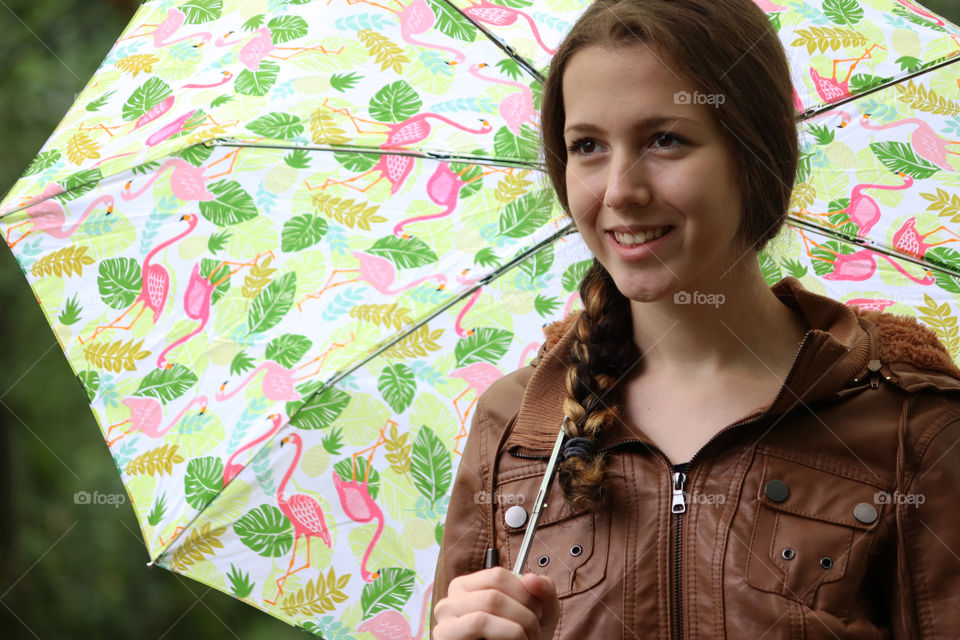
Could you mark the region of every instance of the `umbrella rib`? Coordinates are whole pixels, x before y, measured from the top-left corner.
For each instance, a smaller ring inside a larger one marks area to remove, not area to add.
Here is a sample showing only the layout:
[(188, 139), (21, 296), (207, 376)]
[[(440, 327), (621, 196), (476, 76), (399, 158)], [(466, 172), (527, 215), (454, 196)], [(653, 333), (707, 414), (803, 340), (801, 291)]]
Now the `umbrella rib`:
[(802, 227), (826, 237), (857, 246), (861, 246), (890, 257), (907, 261), (932, 271), (937, 271), (951, 277), (960, 278), (960, 271), (951, 268), (940, 264), (930, 262), (893, 249), (865, 238), (854, 238), (799, 218), (788, 215), (787, 225), (798, 227)]
[(511, 47), (501, 39), (488, 30), (482, 25), (474, 21), (462, 10), (449, 0), (442, 0), (446, 4), (461, 15), (464, 19), (486, 36), (493, 43), (504, 51), (504, 53), (516, 62), (537, 80), (542, 83), (545, 81), (544, 75), (534, 68), (526, 59), (521, 56)]
[(911, 79), (934, 71), (946, 66), (953, 64), (960, 63), (960, 55), (955, 55), (931, 66), (922, 68), (907, 75), (900, 77), (857, 94), (849, 96), (837, 102), (810, 108), (801, 113), (796, 115), (796, 122), (799, 124), (816, 116), (821, 113), (835, 109), (841, 106), (858, 100), (872, 94), (904, 82)]
[(386, 149), (360, 146), (340, 145), (286, 145), (274, 142), (266, 143), (255, 143), (243, 141), (236, 139), (216, 139), (211, 146), (217, 147), (262, 148), (286, 150), (300, 150), (336, 152), (341, 151), (380, 156), (388, 155), (413, 157), (433, 160), (459, 162), (497, 166), (543, 170), (543, 163), (475, 155), (401, 149)]

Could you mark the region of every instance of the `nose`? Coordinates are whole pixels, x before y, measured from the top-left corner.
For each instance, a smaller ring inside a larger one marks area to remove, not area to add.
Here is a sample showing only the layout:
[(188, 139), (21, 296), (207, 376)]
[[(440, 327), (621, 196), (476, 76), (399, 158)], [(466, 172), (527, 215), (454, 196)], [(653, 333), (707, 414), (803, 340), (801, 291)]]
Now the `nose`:
[(603, 201), (608, 208), (615, 210), (621, 210), (647, 204), (651, 197), (648, 172), (643, 160), (643, 151), (633, 153), (624, 151), (614, 153), (608, 166), (608, 172)]

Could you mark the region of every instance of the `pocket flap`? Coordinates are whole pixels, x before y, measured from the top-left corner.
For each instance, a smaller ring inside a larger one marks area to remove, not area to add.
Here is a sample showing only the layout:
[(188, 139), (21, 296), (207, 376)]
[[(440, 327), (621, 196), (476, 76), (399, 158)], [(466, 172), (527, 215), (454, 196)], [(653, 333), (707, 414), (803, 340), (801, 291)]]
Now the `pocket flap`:
[[(860, 529), (870, 529), (880, 521), (884, 504), (879, 497), (882, 493), (880, 489), (860, 481), (819, 468), (814, 468), (795, 461), (780, 458), (767, 454), (765, 458), (764, 476), (759, 489), (759, 499), (761, 503), (775, 510)], [(864, 503), (868, 506), (857, 507)], [(858, 519), (857, 514), (865, 520)]]

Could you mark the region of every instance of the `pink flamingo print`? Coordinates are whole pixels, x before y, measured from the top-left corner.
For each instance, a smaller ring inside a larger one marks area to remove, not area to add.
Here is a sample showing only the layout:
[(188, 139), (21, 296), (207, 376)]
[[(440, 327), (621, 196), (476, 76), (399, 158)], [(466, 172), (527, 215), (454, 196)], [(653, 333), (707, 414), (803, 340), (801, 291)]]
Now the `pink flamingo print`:
[[(887, 49), (883, 46), (875, 44), (865, 50), (864, 54), (858, 58), (834, 60), (831, 77), (827, 78), (820, 75), (815, 68), (810, 67), (809, 71), (817, 92), (821, 99), (825, 102), (833, 102), (849, 96), (849, 79), (857, 65), (864, 59), (872, 58), (871, 53), (875, 48)], [(853, 62), (847, 74), (841, 82), (837, 78), (837, 65), (845, 62)]]
[(466, 57), (462, 51), (454, 48), (434, 43), (417, 40), (415, 36), (423, 34), (431, 30), (436, 22), (436, 16), (425, 0), (414, 0), (411, 4), (406, 6), (397, 14), (401, 25), (401, 36), (407, 43), (415, 46), (447, 52), (455, 59), (450, 64), (458, 64), (464, 62)]
[[(287, 60), (306, 51), (320, 51), (325, 54), (338, 54), (342, 52), (342, 46), (337, 51), (329, 51), (324, 46), (308, 47), (278, 47), (274, 44), (272, 30), (267, 26), (262, 26), (255, 31), (253, 36), (248, 39), (241, 48), (238, 57), (239, 61), (249, 70), (255, 72), (259, 70), (263, 60), (268, 57), (283, 60)], [(226, 41), (234, 32), (230, 31), (215, 42), (215, 46), (222, 47), (236, 45), (238, 41), (230, 42)], [(291, 55), (285, 57), (275, 54), (276, 51), (294, 51)]]
[(556, 50), (548, 46), (543, 40), (533, 19), (528, 15), (520, 10), (495, 4), (487, 0), (480, 0), (462, 9), (465, 15), (479, 23), (495, 26), (511, 26), (521, 17), (528, 23), (535, 39), (543, 51), (551, 55), (555, 54)]
[[(471, 297), (459, 313), (455, 322), (455, 332), (460, 337), (466, 337), (474, 334), (474, 330), (463, 330), (461, 323), (463, 318), (480, 296), (482, 292), (482, 285), (473, 293)], [(456, 279), (459, 284), (467, 285), (471, 285), (475, 284), (481, 280), (482, 276), (474, 278), (468, 278), (466, 277), (470, 270), (465, 268)]]
[[(466, 424), (472, 409), (482, 394), (488, 389), (491, 384), (503, 376), (503, 372), (494, 365), (488, 362), (476, 362), (454, 370), (450, 373), (451, 377), (463, 379), (468, 386), (452, 401), (460, 422), (460, 430), (455, 440), (454, 454), (463, 455), (459, 449), (459, 444), (461, 439), (467, 436)], [(465, 411), (461, 411), (458, 402), (471, 391), (475, 391), (475, 395)]]
[(401, 221), (394, 227), (393, 232), (395, 236), (405, 238), (410, 237), (402, 230), (406, 225), (422, 221), (441, 218), (448, 216), (455, 210), (462, 188), (486, 174), (481, 174), (466, 181), (462, 179), (462, 174), (470, 170), (471, 166), (458, 173), (454, 173), (447, 162), (441, 162), (428, 180), (426, 185), (428, 197), (437, 205), (444, 207), (442, 211), (438, 213), (419, 216)]
[(910, 143), (918, 155), (948, 172), (956, 171), (947, 160), (947, 154), (960, 155), (960, 152), (948, 150), (948, 145), (960, 144), (960, 141), (942, 139), (925, 121), (915, 118), (906, 118), (881, 125), (870, 125), (870, 114), (864, 114), (861, 118), (860, 123), (865, 129), (876, 130), (883, 130), (905, 125), (914, 125), (915, 127), (910, 137)]
[[(171, 170), (169, 178), (171, 190), (176, 198), (186, 201), (212, 201), (217, 196), (206, 188), (206, 181), (226, 175), (232, 171), (239, 149), (226, 156), (207, 166), (196, 167), (180, 158), (172, 158), (163, 164), (140, 189), (134, 192), (132, 190), (133, 180), (128, 181), (125, 186), (121, 198), (126, 201), (131, 201), (137, 199), (159, 179), (166, 171)], [(208, 177), (204, 176), (205, 171), (232, 156), (233, 160), (227, 171)]]
[(845, 301), (844, 305), (855, 306), (864, 311), (870, 311), (872, 310), (883, 311), (885, 308), (897, 303), (893, 300), (885, 299), (859, 298), (856, 298)]
[[(323, 104), (326, 108), (349, 118), (359, 134), (376, 132), (362, 130), (358, 123), (362, 122), (387, 128), (387, 140), (378, 146), (382, 149), (401, 149), (408, 145), (415, 144), (423, 141), (430, 135), (432, 128), (429, 119), (435, 119), (469, 133), (484, 134), (492, 132), (492, 125), (484, 119), (480, 119), (481, 125), (479, 129), (473, 129), (452, 120), (440, 114), (429, 112), (422, 112), (398, 123), (385, 123), (359, 118), (351, 114), (347, 108), (337, 109), (328, 105), (328, 99), (324, 99)], [(381, 156), (380, 161), (372, 168), (346, 180), (327, 179), (320, 187), (314, 187), (306, 182), (308, 189), (325, 189), (332, 184), (339, 184), (364, 193), (385, 177), (391, 184), (391, 194), (397, 193), (412, 169), (414, 162), (412, 156), (388, 155)], [(380, 174), (374, 181), (362, 188), (355, 186), (351, 183), (375, 172)]]
[(223, 481), (224, 487), (241, 472), (245, 465), (241, 465), (235, 462), (239, 454), (264, 442), (275, 435), (279, 430), (283, 424), (281, 414), (275, 413), (268, 417), (272, 424), (271, 428), (257, 438), (245, 444), (233, 453), (228, 459), (224, 468)]
[[(183, 299), (183, 308), (187, 317), (200, 323), (193, 331), (177, 340), (165, 348), (157, 358), (157, 368), (169, 367), (165, 357), (175, 348), (191, 339), (202, 331), (208, 322), (213, 294), (217, 287), (242, 268), (255, 266), (264, 254), (260, 253), (253, 260), (243, 263), (223, 261), (212, 270), (209, 276), (200, 275), (200, 262), (194, 265)], [(232, 265), (236, 267), (213, 282), (209, 279), (219, 272), (225, 265)], [(273, 255), (271, 250), (268, 255)]]
[(817, 119), (824, 118), (832, 118), (838, 115), (841, 117), (841, 121), (837, 126), (840, 128), (844, 128), (848, 126), (852, 120), (851, 114), (846, 111), (839, 109), (831, 109), (826, 111), (825, 111), (806, 119), (805, 122), (810, 122)]
[[(387, 425), (397, 426), (396, 422), (387, 419), (386, 424), (381, 428), (378, 439), (372, 446), (354, 453), (352, 457), (352, 479), (348, 482), (341, 478), (337, 472), (333, 471), (333, 481), (342, 507), (347, 516), (352, 520), (359, 523), (366, 523), (376, 519), (377, 527), (371, 540), (362, 558), (360, 569), (362, 579), (366, 582), (372, 582), (379, 576), (379, 572), (368, 572), (367, 565), (370, 555), (384, 528), (384, 517), (382, 511), (370, 495), (368, 485), (368, 480), (371, 462), (377, 448), (385, 442), (384, 431)], [(356, 461), (358, 457), (368, 451), (372, 452), (368, 456), (363, 481), (358, 483), (356, 475)]]
[[(206, 412), (207, 397), (202, 395), (191, 400), (167, 426), (160, 428), (164, 412), (164, 407), (160, 400), (151, 396), (130, 396), (121, 401), (130, 409), (130, 417), (123, 421), (110, 426), (106, 435), (108, 446), (112, 446), (116, 441), (133, 432), (139, 432), (151, 438), (161, 438), (175, 426), (176, 426), (191, 407), (197, 404), (202, 404), (201, 415)], [(130, 428), (119, 436), (110, 440), (110, 434), (114, 429), (128, 423), (132, 424)]]
[[(832, 271), (822, 276), (825, 280), (844, 281), (865, 281), (872, 277), (877, 268), (877, 259), (882, 258), (886, 260), (901, 274), (917, 284), (924, 285), (931, 285), (936, 281), (930, 270), (926, 270), (923, 278), (915, 276), (904, 269), (899, 263), (888, 256), (870, 249), (862, 249), (850, 254), (841, 254), (829, 248), (807, 239), (803, 231), (798, 229), (803, 239), (807, 255), (812, 259), (826, 262), (833, 267)], [(834, 259), (813, 255), (810, 251), (808, 242), (824, 251), (834, 254)]]
[[(5, 238), (11, 249), (28, 236), (34, 232), (42, 232), (55, 238), (63, 240), (72, 236), (89, 216), (101, 206), (106, 205), (105, 215), (109, 215), (113, 212), (114, 198), (109, 195), (104, 195), (91, 202), (82, 215), (71, 227), (67, 227), (67, 215), (63, 207), (58, 203), (54, 197), (63, 191), (60, 185), (54, 183), (47, 186), (41, 195), (42, 201), (24, 210), (29, 219), (11, 226), (7, 230)], [(10, 243), (10, 235), (13, 230), (31, 223), (31, 227), (12, 243)]]
[(369, 632), (378, 640), (419, 640), (422, 636), (425, 628), (427, 609), (432, 592), (432, 582), (425, 587), (420, 615), (420, 619), (416, 635), (412, 635), (409, 623), (402, 613), (394, 609), (389, 609), (382, 611), (370, 619), (365, 621), (357, 627), (358, 632)]
[[(290, 563), (286, 572), (276, 580), (278, 591), (274, 600), (264, 600), (266, 604), (274, 605), (282, 595), (284, 583), (289, 576), (310, 566), (310, 542), (312, 537), (320, 537), (328, 547), (332, 549), (332, 542), (321, 506), (314, 498), (303, 494), (294, 494), (288, 498), (284, 497), (286, 486), (299, 462), (302, 454), (303, 444), (299, 434), (294, 433), (281, 439), (281, 446), (292, 443), (295, 447), (294, 457), (277, 490), (276, 499), (278, 507), (294, 526), (294, 540)], [(298, 542), (302, 536), (307, 540), (307, 557), (305, 565), (293, 570)]]
[[(359, 281), (364, 281), (371, 285), (379, 293), (386, 295), (395, 295), (413, 288), (420, 284), (429, 280), (435, 280), (439, 282), (437, 290), (444, 290), (447, 280), (445, 274), (433, 274), (425, 276), (408, 283), (394, 287), (397, 276), (396, 267), (387, 259), (361, 251), (352, 251), (353, 256), (360, 262), (360, 267), (356, 269), (346, 269), (333, 271), (322, 289), (317, 292), (308, 295), (298, 303), (298, 309), (302, 311), (302, 305), (306, 300), (318, 298), (328, 289)], [(342, 282), (332, 283), (333, 279), (339, 274), (360, 272), (358, 276)]]
[(135, 32), (145, 27), (150, 27), (154, 29), (146, 33), (131, 35), (121, 39), (121, 41), (140, 37), (152, 37), (154, 47), (160, 48), (195, 38), (201, 38), (201, 44), (208, 42), (213, 36), (208, 32), (200, 32), (188, 35), (175, 40), (169, 40), (184, 24), (186, 17), (182, 11), (176, 8), (169, 8), (165, 19), (158, 24), (147, 24), (141, 25), (134, 30)]
[[(805, 215), (827, 217), (839, 213), (846, 213), (849, 221), (857, 226), (859, 235), (866, 235), (881, 218), (881, 209), (875, 199), (863, 192), (867, 189), (890, 190), (901, 190), (909, 188), (913, 185), (913, 177), (897, 171), (897, 175), (903, 179), (903, 183), (899, 185), (869, 184), (857, 184), (850, 193), (850, 204), (844, 209), (822, 213), (813, 213), (803, 208), (798, 212)], [(825, 221), (827, 225), (836, 228), (842, 226), (846, 221), (835, 223)]]
[(523, 83), (500, 78), (482, 75), (479, 71), (489, 66), (485, 62), (469, 66), (469, 71), (472, 75), (482, 80), (492, 83), (515, 87), (520, 90), (510, 94), (503, 98), (498, 105), (498, 110), (501, 116), (507, 123), (508, 128), (514, 135), (519, 135), (521, 127), (524, 123), (530, 122), (535, 125), (534, 118), (538, 113), (534, 108), (532, 92), (531, 88)]
[[(265, 372), (261, 385), (263, 396), (271, 402), (286, 402), (299, 400), (303, 395), (294, 388), (297, 382), (317, 375), (322, 369), (328, 356), (336, 349), (344, 347), (355, 339), (352, 332), (350, 339), (342, 343), (332, 343), (324, 353), (295, 368), (287, 368), (271, 360), (266, 360), (256, 368), (234, 389), (228, 393), (224, 392), (228, 382), (224, 382), (215, 396), (215, 401), (222, 402), (228, 400), (234, 396), (262, 371)], [(316, 371), (297, 377), (296, 373), (310, 366), (317, 363)]]
[(771, 13), (776, 12), (783, 11), (786, 7), (774, 4), (771, 0), (754, 0), (754, 3), (762, 10), (767, 13)]
[[(960, 237), (955, 233), (942, 225), (924, 234), (919, 234), (916, 228), (916, 217), (910, 217), (895, 233), (893, 239), (894, 247), (903, 252), (922, 259), (928, 249), (939, 245), (957, 241)], [(927, 237), (941, 230), (950, 234), (955, 237), (938, 242), (930, 243), (925, 242)]]
[[(166, 268), (161, 265), (152, 263), (153, 257), (162, 250), (184, 238), (196, 228), (198, 221), (197, 216), (188, 214), (181, 217), (180, 221), (188, 222), (187, 229), (175, 236), (159, 244), (150, 251), (145, 258), (141, 267), (142, 275), (141, 291), (130, 307), (120, 316), (108, 325), (99, 326), (91, 336), (86, 339), (80, 338), (81, 344), (94, 339), (108, 329), (130, 330), (148, 308), (153, 312), (153, 320), (155, 324), (164, 307), (168, 296), (170, 283), (170, 276)], [(126, 327), (117, 324), (136, 307), (139, 303), (143, 303), (139, 311)]]

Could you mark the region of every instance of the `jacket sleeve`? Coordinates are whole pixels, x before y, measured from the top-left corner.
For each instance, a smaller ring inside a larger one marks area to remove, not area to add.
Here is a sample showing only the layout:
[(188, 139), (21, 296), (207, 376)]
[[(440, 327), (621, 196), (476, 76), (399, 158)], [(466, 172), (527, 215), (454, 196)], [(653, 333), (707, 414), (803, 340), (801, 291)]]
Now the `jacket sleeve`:
[[(478, 402), (454, 484), (444, 526), (439, 557), (433, 584), (432, 607), (447, 595), (449, 584), (455, 577), (482, 569), (485, 550), (490, 545), (490, 502), (492, 498), (489, 494), (490, 474), (488, 453), (489, 417), (483, 395)], [(431, 638), (436, 621), (431, 607), (430, 626)]]
[(954, 400), (949, 406), (920, 437), (914, 450), (918, 460), (909, 478), (904, 478), (906, 485), (901, 491), (900, 504), (895, 504), (897, 527), (897, 576), (892, 585), (894, 601), (890, 611), (893, 636), (896, 640), (946, 640), (960, 637), (960, 510), (957, 506), (960, 501), (960, 401)]

